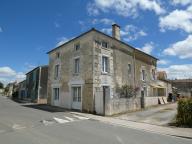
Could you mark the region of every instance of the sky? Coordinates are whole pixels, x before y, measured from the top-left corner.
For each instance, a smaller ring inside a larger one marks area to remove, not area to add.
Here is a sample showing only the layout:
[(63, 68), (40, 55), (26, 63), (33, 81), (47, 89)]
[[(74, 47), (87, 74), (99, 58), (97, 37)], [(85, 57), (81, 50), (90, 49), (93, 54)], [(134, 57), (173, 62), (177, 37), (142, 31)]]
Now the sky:
[(166, 71), (169, 79), (192, 78), (192, 4), (192, 0), (72, 0), (8, 0), (0, 0), (0, 80), (5, 84), (16, 80), (21, 82), (25, 77), (25, 73), (36, 67), (36, 66), (48, 64), (48, 56), (46, 52), (65, 42), (94, 27), (95, 28), (107, 34), (111, 35), (111, 25), (115, 23), (121, 26), (121, 40), (141, 50), (158, 58), (158, 70), (162, 70)]

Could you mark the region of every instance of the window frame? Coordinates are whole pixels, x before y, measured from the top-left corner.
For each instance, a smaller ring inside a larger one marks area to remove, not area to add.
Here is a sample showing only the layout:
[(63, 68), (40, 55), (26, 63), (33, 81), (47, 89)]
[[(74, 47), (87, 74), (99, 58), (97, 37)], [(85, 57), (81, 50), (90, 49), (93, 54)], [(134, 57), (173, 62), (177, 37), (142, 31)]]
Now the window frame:
[(72, 86), (72, 98), (73, 102), (81, 102), (82, 100), (82, 90), (81, 86)]
[(53, 88), (53, 97), (54, 101), (61, 99), (60, 98), (60, 88)]
[[(102, 56), (101, 60), (102, 58), (101, 62), (102, 64), (101, 65), (102, 73), (109, 73), (110, 70), (108, 69), (110, 68), (109, 65), (109, 56), (103, 55)], [(107, 61), (106, 60), (106, 64), (104, 61), (105, 57)]]
[[(80, 43), (75, 43), (74, 46), (75, 51), (79, 51), (80, 47)], [(78, 47), (77, 48), (77, 46), (78, 46)]]
[(109, 46), (108, 42), (104, 41), (102, 41), (101, 44), (102, 47), (108, 49), (109, 47)]
[(59, 73), (60, 65), (58, 64), (56, 64), (54, 70), (54, 79), (58, 79), (59, 77)]
[[(74, 73), (76, 74), (80, 73), (80, 57), (76, 57), (75, 59), (74, 57)], [(78, 65), (77, 65), (76, 61), (77, 62), (78, 59)]]

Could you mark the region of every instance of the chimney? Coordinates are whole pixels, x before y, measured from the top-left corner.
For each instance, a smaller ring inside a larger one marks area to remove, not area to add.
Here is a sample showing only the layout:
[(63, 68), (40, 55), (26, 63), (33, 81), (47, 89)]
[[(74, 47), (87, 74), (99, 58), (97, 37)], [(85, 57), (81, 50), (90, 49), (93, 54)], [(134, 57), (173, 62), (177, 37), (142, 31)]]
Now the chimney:
[(116, 24), (113, 24), (112, 27), (112, 37), (118, 40), (120, 40), (120, 26)]

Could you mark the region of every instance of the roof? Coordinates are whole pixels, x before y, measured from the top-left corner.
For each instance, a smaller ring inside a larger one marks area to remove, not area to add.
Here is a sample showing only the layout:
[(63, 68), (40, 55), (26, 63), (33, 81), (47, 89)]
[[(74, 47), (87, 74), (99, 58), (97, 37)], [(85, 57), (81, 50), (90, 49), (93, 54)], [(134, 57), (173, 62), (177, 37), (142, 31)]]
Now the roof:
[(178, 79), (174, 80), (171, 80), (171, 82), (176, 83), (184, 82), (185, 83), (192, 82), (192, 79)]
[(59, 46), (47, 52), (47, 54), (48, 54), (60, 48), (60, 47), (65, 45), (79, 38), (80, 37), (81, 37), (93, 31), (94, 31), (110, 38), (116, 41), (129, 47), (135, 50), (136, 51), (140, 52), (144, 54), (157, 60), (159, 59), (142, 51), (137, 49), (130, 45), (120, 40), (116, 39), (115, 38), (104, 33), (94, 28), (93, 28), (91, 29), (86, 32), (85, 32), (74, 38)]
[(43, 66), (38, 66), (33, 69), (25, 74), (26, 75), (37, 69), (41, 67), (48, 67), (48, 65), (41, 65)]

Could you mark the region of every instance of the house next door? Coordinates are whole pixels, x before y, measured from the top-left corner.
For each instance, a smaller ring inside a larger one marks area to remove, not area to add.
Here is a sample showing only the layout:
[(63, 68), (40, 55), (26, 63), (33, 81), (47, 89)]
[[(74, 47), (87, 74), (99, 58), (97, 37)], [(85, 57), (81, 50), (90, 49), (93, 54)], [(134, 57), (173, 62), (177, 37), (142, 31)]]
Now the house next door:
[(81, 94), (82, 94), (81, 90), (81, 86), (73, 86), (72, 89), (72, 109), (81, 110), (82, 108), (82, 98)]

